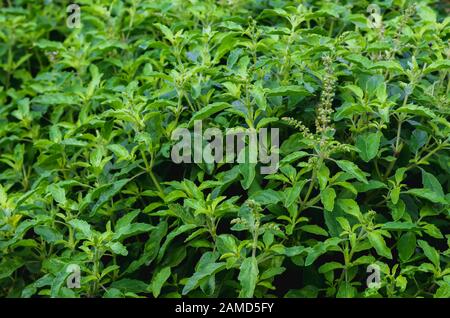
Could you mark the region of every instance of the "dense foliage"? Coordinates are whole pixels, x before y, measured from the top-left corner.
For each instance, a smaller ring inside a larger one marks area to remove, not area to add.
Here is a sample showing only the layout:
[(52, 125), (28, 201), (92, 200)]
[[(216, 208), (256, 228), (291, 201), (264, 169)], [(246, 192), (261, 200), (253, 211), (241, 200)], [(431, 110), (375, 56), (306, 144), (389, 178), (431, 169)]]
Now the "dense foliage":
[[(392, 0), (379, 1), (211, 0), (80, 0), (81, 28), (70, 27), (65, 1), (6, 0), (0, 10), (0, 297), (109, 297), (450, 297), (450, 103), (450, 58), (448, 2)], [(263, 176), (257, 163), (173, 163), (171, 133), (178, 127), (192, 128), (192, 120), (202, 120), (204, 128), (280, 128), (279, 170)], [(68, 288), (67, 279), (79, 265), (81, 288)], [(366, 279), (377, 265), (381, 272), (381, 285), (366, 285)]]

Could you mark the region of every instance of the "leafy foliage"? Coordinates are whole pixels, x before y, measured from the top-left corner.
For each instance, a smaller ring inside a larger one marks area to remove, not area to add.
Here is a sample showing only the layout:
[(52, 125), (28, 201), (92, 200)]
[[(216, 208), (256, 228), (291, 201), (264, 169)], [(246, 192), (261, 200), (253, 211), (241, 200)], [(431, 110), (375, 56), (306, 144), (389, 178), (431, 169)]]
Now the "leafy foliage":
[[(59, 1), (3, 0), (0, 14), (0, 296), (19, 297), (274, 297), (450, 297), (450, 103), (450, 17), (438, 1), (376, 0), (381, 12), (367, 12), (367, 1), (233, 0), (81, 1), (81, 28), (68, 28), (66, 7)], [(178, 127), (191, 128), (194, 120), (203, 120), (204, 128), (252, 128), (275, 127), (280, 129), (280, 164), (276, 174), (262, 175), (257, 165), (225, 163), (174, 164), (170, 157), (172, 132)], [(381, 287), (366, 287), (367, 268), (372, 263), (381, 269)], [(74, 264), (80, 267), (80, 288), (67, 288), (66, 281)]]

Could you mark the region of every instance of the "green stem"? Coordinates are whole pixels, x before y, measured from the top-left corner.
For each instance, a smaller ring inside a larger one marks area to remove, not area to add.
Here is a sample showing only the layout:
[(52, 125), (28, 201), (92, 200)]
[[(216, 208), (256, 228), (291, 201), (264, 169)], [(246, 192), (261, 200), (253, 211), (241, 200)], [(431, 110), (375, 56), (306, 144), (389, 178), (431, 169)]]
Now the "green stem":
[(448, 97), (448, 95), (450, 91), (450, 72), (447, 72), (448, 81), (447, 82), (446, 94)]
[(253, 234), (253, 238), (252, 251), (252, 257), (256, 257), (256, 253), (258, 238), (258, 234), (259, 228), (257, 228)]
[(400, 140), (401, 129), (403, 121), (403, 120), (399, 118), (397, 130), (396, 140), (394, 152), (394, 156), (397, 157), (398, 155)]
[(93, 282), (91, 293), (91, 296), (95, 296), (97, 294), (98, 290), (98, 283), (99, 265), (99, 259), (100, 259), (97, 246), (96, 248), (95, 246), (93, 261), (93, 274), (95, 278), (95, 279)]
[(143, 152), (141, 150), (141, 155), (143, 159), (146, 169), (147, 172), (151, 178), (155, 186), (163, 197), (164, 193), (161, 187), (152, 170), (153, 166), (153, 161), (152, 164), (149, 164)]
[(313, 169), (312, 177), (311, 178), (311, 182), (308, 189), (304, 199), (302, 200), (303, 205), (306, 203), (310, 196), (312, 191), (315, 184), (316, 179), (317, 171), (321, 167), (323, 160), (324, 159), (320, 158), (316, 165)]
[(152, 181), (160, 193), (160, 194), (164, 196), (164, 193), (158, 181), (153, 173), (153, 171), (151, 170), (149, 171), (148, 171), (150, 176), (152, 180)]
[(329, 37), (332, 37), (334, 26), (335, 21), (336, 20), (332, 19), (329, 32)]
[(316, 171), (314, 170), (312, 175), (310, 184), (304, 199), (303, 201), (303, 205), (308, 200), (310, 195), (311, 195), (312, 190), (315, 184), (316, 175)]
[(409, 170), (419, 165), (438, 151), (442, 149), (443, 148), (448, 147), (446, 146), (450, 145), (445, 142), (436, 147), (436, 148), (431, 151), (425, 156), (412, 165), (408, 167), (407, 166), (407, 170)]
[[(391, 172), (394, 166), (399, 155), (400, 149), (400, 140), (401, 130), (402, 124), (405, 118), (401, 115), (398, 119), (398, 123), (396, 139), (394, 150), (394, 157), (395, 159), (391, 161), (389, 165), (383, 178), (387, 179)], [(408, 97), (408, 95), (406, 95), (403, 105), (405, 105), (407, 101)]]

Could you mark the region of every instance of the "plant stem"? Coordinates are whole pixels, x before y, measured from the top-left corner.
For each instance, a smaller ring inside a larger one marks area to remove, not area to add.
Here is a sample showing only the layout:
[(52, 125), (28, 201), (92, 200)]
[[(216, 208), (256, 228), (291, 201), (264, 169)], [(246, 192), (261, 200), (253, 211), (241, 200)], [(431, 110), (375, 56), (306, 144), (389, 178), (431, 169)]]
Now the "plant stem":
[(445, 142), (443, 142), (434, 149), (431, 151), (417, 162), (406, 168), (408, 170), (409, 170), (419, 165), (424, 161), (430, 157), (438, 151), (450, 145)]
[(141, 153), (141, 155), (143, 159), (146, 169), (147, 172), (151, 178), (153, 183), (160, 193), (162, 195), (164, 195), (164, 193), (161, 187), (152, 170), (153, 166), (153, 164), (150, 165), (147, 160), (145, 155), (142, 150)]
[[(398, 118), (398, 122), (396, 140), (394, 150), (394, 154), (393, 154), (395, 159), (391, 161), (389, 165), (383, 178), (383, 179), (387, 179), (391, 172), (394, 166), (399, 155), (400, 149), (400, 141), (401, 129), (404, 119), (403, 115)], [(408, 95), (406, 95), (405, 99), (403, 104), (405, 105), (408, 98)]]

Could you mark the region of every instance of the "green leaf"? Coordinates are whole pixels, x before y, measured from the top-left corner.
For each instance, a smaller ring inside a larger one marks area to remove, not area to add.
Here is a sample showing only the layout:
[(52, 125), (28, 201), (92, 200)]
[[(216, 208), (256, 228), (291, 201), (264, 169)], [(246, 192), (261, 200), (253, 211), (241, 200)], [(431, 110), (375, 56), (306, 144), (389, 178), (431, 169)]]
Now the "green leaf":
[(445, 195), (441, 185), (437, 178), (433, 175), (429, 173), (428, 173), (424, 170), (422, 170), (422, 183), (424, 187), (434, 192), (437, 196), (441, 197), (445, 197)]
[(364, 172), (359, 169), (358, 166), (351, 162), (346, 160), (340, 160), (336, 161), (336, 163), (342, 170), (348, 173), (357, 179), (357, 180), (367, 184), (368, 182)]
[(450, 283), (447, 281), (443, 281), (441, 286), (436, 290), (436, 292), (433, 297), (436, 298), (446, 298), (446, 299), (450, 298)]
[(46, 242), (51, 243), (55, 243), (59, 241), (63, 240), (63, 235), (56, 230), (48, 226), (37, 226), (33, 229), (36, 234), (41, 236)]
[(233, 253), (237, 253), (238, 249), (235, 238), (232, 235), (228, 234), (222, 234), (217, 237), (216, 242), (217, 249), (220, 254)]
[(208, 105), (195, 113), (194, 114), (191, 118), (189, 122), (189, 126), (190, 126), (197, 120), (202, 120), (210, 117), (214, 114), (219, 112), (231, 106), (230, 105), (230, 104), (222, 102), (216, 102), (218, 103), (213, 103)]
[(58, 272), (57, 273), (51, 284), (50, 297), (54, 298), (61, 297), (61, 289), (66, 281), (66, 279), (69, 274), (70, 273), (63, 269)]
[(0, 206), (5, 206), (8, 198), (7, 195), (7, 194), (3, 186), (0, 183)]
[(93, 232), (91, 228), (90, 224), (83, 220), (77, 219), (73, 219), (68, 222), (75, 230), (82, 233), (86, 238), (91, 239), (92, 239), (93, 235)]
[(122, 180), (116, 181), (111, 184), (107, 185), (108, 186), (103, 189), (101, 189), (101, 193), (99, 198), (95, 205), (94, 206), (91, 211), (91, 215), (95, 215), (101, 207), (111, 200), (113, 196), (117, 194), (130, 180), (131, 179), (124, 179)]
[(400, 220), (402, 218), (406, 211), (406, 206), (404, 202), (405, 201), (400, 200), (397, 202), (398, 203), (393, 205), (389, 204), (387, 205), (391, 208), (393, 220), (396, 221)]
[(376, 189), (387, 188), (386, 184), (380, 181), (371, 179), (368, 183), (357, 182), (359, 183), (354, 183), (354, 186), (358, 193), (360, 193), (370, 191)]
[(67, 202), (66, 197), (65, 190), (61, 187), (55, 184), (52, 184), (47, 187), (47, 191), (49, 191), (56, 202), (63, 205)]
[(397, 247), (400, 259), (404, 262), (408, 261), (414, 254), (416, 246), (416, 237), (414, 233), (410, 232), (406, 232), (406, 233), (402, 235), (398, 241)]
[(370, 60), (366, 57), (359, 54), (350, 54), (345, 58), (348, 60), (356, 64), (357, 64), (366, 69), (370, 69), (371, 68), (373, 64), (371, 60)]
[(440, 268), (440, 257), (439, 253), (434, 247), (430, 246), (427, 242), (423, 240), (419, 240), (418, 243), (419, 247), (421, 247), (426, 257), (433, 263), (436, 268)]
[(166, 26), (162, 24), (158, 23), (154, 23), (154, 25), (158, 27), (164, 35), (166, 39), (167, 39), (171, 42), (175, 41), (174, 40), (174, 35), (172, 31)]
[(270, 89), (268, 89), (267, 94), (269, 96), (307, 96), (311, 94), (308, 90), (301, 86), (292, 85), (290, 86), (286, 86)]
[(94, 94), (95, 91), (99, 84), (103, 74), (100, 74), (99, 71), (98, 67), (94, 64), (92, 64), (89, 66), (89, 70), (91, 74), (92, 79), (89, 84), (85, 95), (86, 97), (86, 99), (91, 99)]
[(318, 235), (324, 236), (328, 236), (328, 233), (324, 229), (319, 226), (314, 224), (309, 224), (311, 225), (304, 225), (300, 227), (300, 229), (306, 232)]
[(423, 227), (424, 231), (429, 235), (437, 239), (441, 239), (445, 237), (443, 235), (439, 228), (437, 227), (433, 224), (424, 224)]
[(434, 192), (434, 191), (427, 188), (423, 188), (421, 189), (412, 189), (405, 192), (406, 193), (413, 195), (420, 198), (426, 199), (434, 203), (448, 204), (445, 198)]
[(357, 293), (357, 289), (353, 286), (350, 283), (350, 282), (343, 281), (343, 282), (339, 284), (339, 287), (336, 296), (336, 298), (351, 298), (355, 297)]
[(169, 245), (172, 240), (179, 235), (180, 235), (197, 227), (197, 225), (193, 224), (184, 224), (177, 228), (173, 231), (168, 234), (164, 243), (159, 251), (158, 258), (157, 256), (157, 261), (160, 262), (164, 256), (165, 252)]
[(243, 177), (241, 181), (242, 188), (243, 187), (246, 191), (250, 187), (254, 179), (256, 174), (255, 172), (256, 164), (247, 162), (245, 163), (240, 163), (239, 165), (239, 169)]
[(302, 151), (296, 151), (292, 153), (291, 153), (282, 159), (281, 159), (280, 163), (283, 164), (287, 163), (291, 163), (297, 160), (307, 156), (310, 155), (306, 152)]
[(266, 280), (279, 275), (283, 273), (286, 269), (285, 267), (272, 267), (268, 269), (261, 274), (260, 281)]
[(410, 105), (403, 106), (397, 109), (396, 112), (399, 113), (405, 113), (413, 115), (421, 116), (422, 117), (435, 118), (436, 116), (433, 111), (432, 111), (426, 107), (409, 104)]
[(210, 263), (203, 266), (189, 278), (186, 284), (183, 289), (182, 294), (185, 295), (199, 286), (201, 280), (214, 274), (226, 268), (226, 263), (222, 262), (220, 263)]
[(317, 172), (317, 179), (319, 183), (320, 189), (321, 190), (325, 189), (326, 186), (330, 177), (330, 172), (327, 166), (323, 163), (320, 167)]
[(336, 269), (341, 269), (345, 266), (337, 262), (328, 262), (319, 267), (318, 271), (323, 274)]
[(333, 211), (334, 207), (334, 202), (336, 197), (336, 193), (334, 189), (329, 187), (322, 191), (321, 191), (320, 195), (321, 201), (326, 211)]
[(23, 261), (15, 257), (13, 258), (3, 258), (0, 262), (0, 280), (4, 278), (9, 277), (18, 269), (24, 265)]
[(355, 217), (359, 220), (363, 219), (362, 213), (360, 211), (359, 204), (358, 206), (357, 202), (352, 199), (338, 199), (337, 202), (338, 205), (342, 211)]
[(301, 180), (303, 181), (296, 182), (293, 187), (289, 187), (285, 189), (284, 193), (285, 197), (285, 207), (289, 208), (291, 206), (300, 198), (300, 194), (302, 189), (306, 182), (306, 180)]
[(285, 255), (289, 257), (293, 257), (301, 254), (306, 251), (306, 248), (303, 246), (298, 246), (286, 247), (282, 246), (280, 249), (279, 253)]
[(385, 257), (389, 259), (392, 259), (392, 254), (390, 250), (387, 246), (384, 239), (379, 232), (373, 231), (372, 232), (368, 232), (368, 238), (371, 244), (375, 249), (376, 250), (378, 255)]
[(131, 236), (135, 236), (135, 235), (143, 233), (147, 233), (154, 229), (154, 226), (150, 225), (151, 224), (139, 223), (135, 223), (133, 224), (129, 224), (121, 227), (114, 233), (113, 238), (115, 240), (120, 240), (120, 241)]
[(257, 130), (259, 130), (259, 129), (267, 126), (268, 125), (272, 123), (279, 122), (280, 120), (279, 118), (275, 117), (270, 117), (268, 118), (264, 118), (259, 121), (256, 127)]
[(307, 248), (308, 254), (305, 261), (305, 266), (309, 266), (313, 264), (318, 257), (326, 253), (330, 248), (334, 248), (338, 245), (341, 240), (336, 237), (335, 237), (327, 239), (325, 242), (320, 242), (315, 245), (311, 249), (311, 247)]
[(156, 273), (153, 278), (151, 284), (151, 290), (154, 297), (157, 298), (160, 294), (162, 288), (165, 283), (170, 276), (171, 274), (171, 268), (169, 267), (164, 267)]
[(450, 69), (450, 60), (446, 59), (441, 60), (435, 61), (432, 63), (427, 67), (426, 68), (424, 72), (425, 74), (439, 70), (443, 70)]
[(376, 157), (379, 149), (381, 137), (383, 135), (379, 132), (374, 133), (367, 133), (357, 136), (356, 141), (356, 147), (360, 150), (359, 154), (362, 160), (368, 162), (372, 159)]
[(126, 148), (119, 144), (111, 144), (113, 145), (108, 145), (107, 148), (113, 152), (119, 159), (128, 159), (130, 155), (129, 154), (128, 150)]
[(362, 265), (373, 264), (375, 262), (375, 258), (373, 256), (369, 255), (365, 255), (358, 258), (352, 262), (352, 265)]
[(436, 20), (437, 16), (435, 11), (431, 8), (425, 5), (418, 5), (416, 11), (417, 9), (417, 13), (420, 17), (422, 21), (431, 22), (433, 23), (437, 21)]
[[(255, 101), (257, 106), (262, 110), (266, 110), (267, 106), (267, 102), (265, 97), (263, 88), (259, 86), (255, 86), (251, 93)], [(265, 118), (261, 121), (267, 120), (265, 121), (269, 120), (269, 123), (272, 119), (275, 121), (279, 120), (277, 119), (279, 118)], [(258, 122), (258, 127), (262, 127), (265, 125), (260, 122), (259, 124)]]
[(262, 205), (274, 204), (278, 203), (281, 199), (281, 197), (280, 193), (271, 189), (264, 189), (266, 190), (261, 190), (256, 192), (250, 196), (250, 200), (251, 199), (255, 201)]
[(108, 246), (111, 250), (114, 253), (119, 255), (126, 256), (128, 255), (128, 252), (126, 248), (122, 243), (118, 242), (112, 242), (114, 243), (109, 243)]
[(415, 129), (412, 133), (409, 143), (409, 148), (410, 146), (412, 153), (417, 153), (419, 149), (423, 147), (427, 142), (428, 138), (428, 134), (426, 131), (419, 129)]
[(371, 69), (385, 69), (391, 71), (396, 71), (400, 73), (404, 73), (404, 71), (401, 65), (398, 61), (389, 60), (387, 61), (381, 61), (375, 62)]
[(401, 188), (399, 187), (395, 187), (391, 190), (390, 195), (390, 197), (393, 204), (395, 205), (399, 201), (399, 197), (401, 190)]
[(140, 211), (138, 210), (134, 210), (136, 211), (129, 212), (124, 214), (121, 218), (116, 221), (115, 228), (116, 231), (122, 228), (131, 224), (135, 218), (139, 215)]
[(346, 86), (342, 88), (347, 89), (354, 93), (359, 99), (363, 99), (364, 95), (363, 90), (359, 87), (355, 85), (349, 84), (351, 85), (346, 85)]
[(141, 293), (146, 292), (147, 288), (147, 284), (142, 281), (136, 279), (122, 278), (124, 279), (117, 280), (111, 283), (110, 287), (118, 289), (125, 293)]
[(138, 268), (145, 264), (149, 265), (157, 256), (159, 251), (162, 239), (166, 236), (168, 227), (167, 221), (163, 221), (156, 225), (154, 230), (150, 233), (149, 238), (144, 247), (143, 253), (139, 259), (134, 260), (126, 270), (125, 272), (126, 274), (135, 272)]
[(409, 222), (400, 222), (397, 221), (393, 222), (387, 222), (383, 224), (381, 228), (384, 230), (393, 230), (402, 231), (419, 230), (420, 228), (415, 223)]
[(79, 104), (80, 102), (80, 98), (75, 95), (72, 95), (64, 93), (48, 93), (46, 94), (40, 95), (34, 98), (33, 98), (32, 102), (46, 105), (71, 104)]
[(258, 263), (255, 257), (248, 257), (242, 262), (238, 278), (240, 282), (241, 286), (241, 290), (239, 296), (243, 298), (252, 298), (254, 294), (259, 272), (258, 267)]
[(292, 289), (287, 292), (284, 297), (287, 298), (317, 298), (317, 297), (319, 293), (319, 288), (315, 286), (311, 285), (308, 285), (301, 289)]

